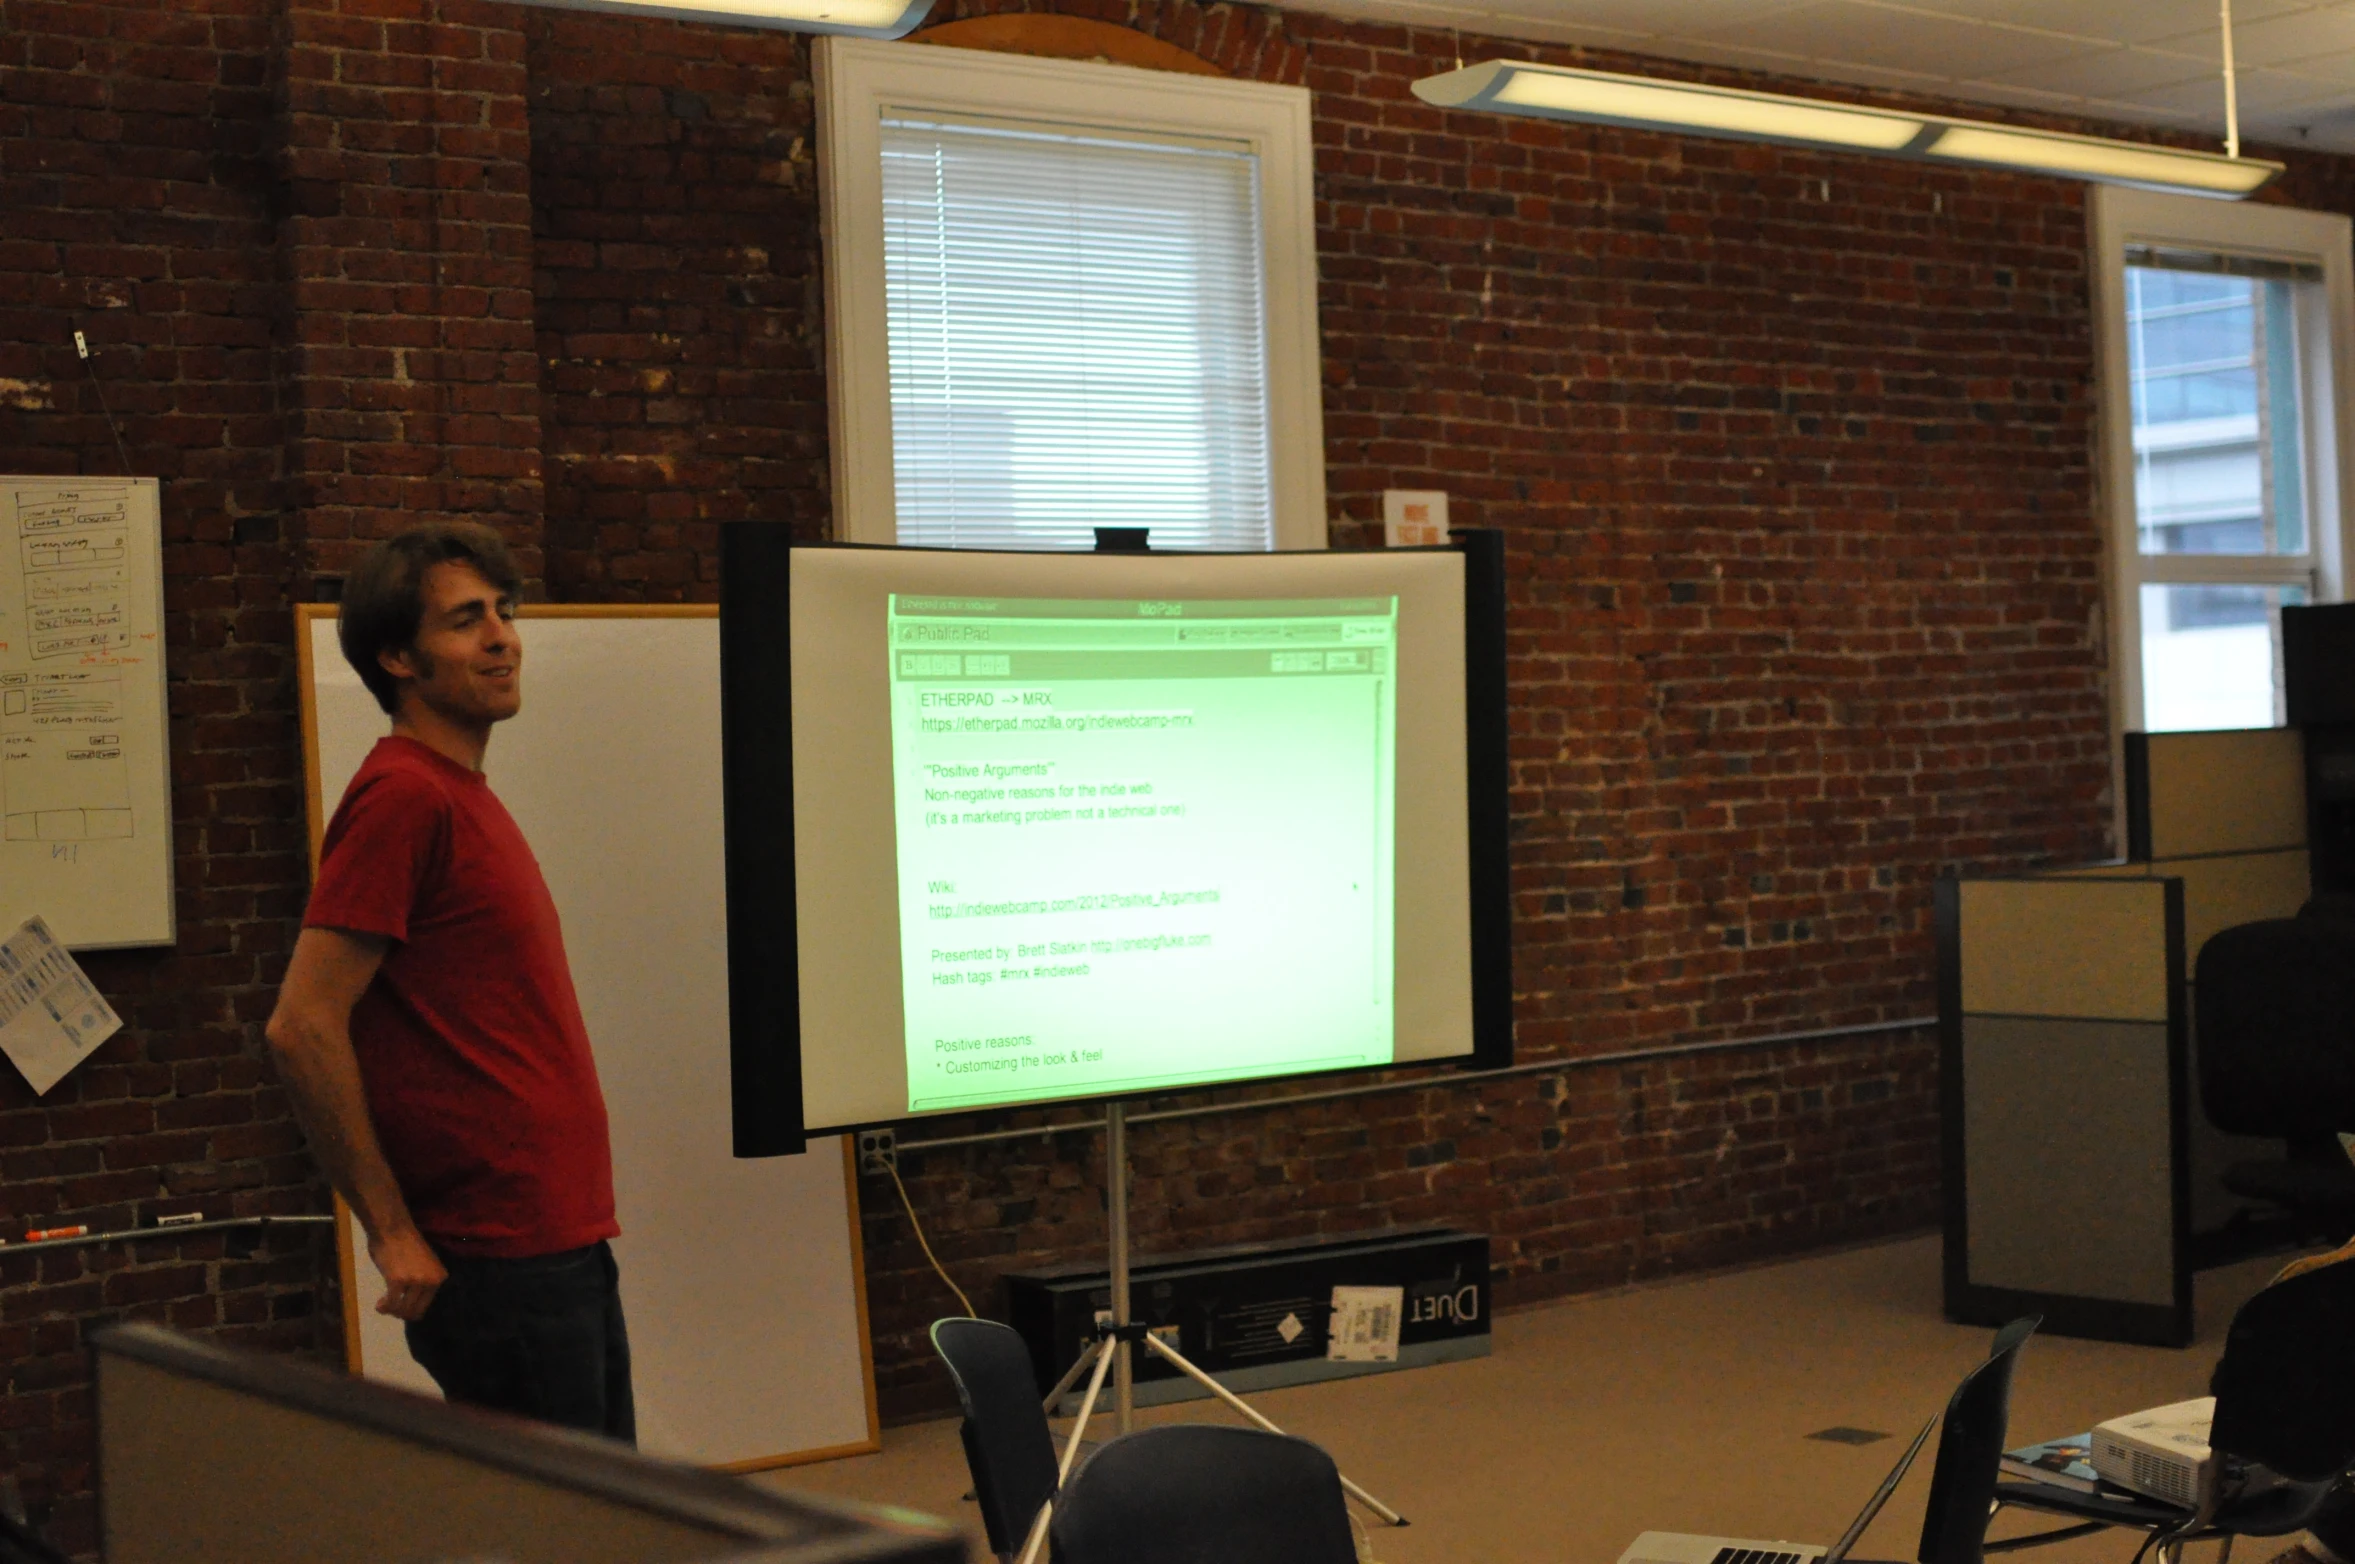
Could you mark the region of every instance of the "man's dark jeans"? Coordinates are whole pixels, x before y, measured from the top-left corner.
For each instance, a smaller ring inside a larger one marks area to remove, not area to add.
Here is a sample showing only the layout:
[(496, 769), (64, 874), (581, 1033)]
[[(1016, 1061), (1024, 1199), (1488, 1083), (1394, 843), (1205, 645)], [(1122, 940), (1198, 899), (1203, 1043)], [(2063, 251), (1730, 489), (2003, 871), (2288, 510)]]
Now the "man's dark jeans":
[(448, 1275), (424, 1317), (404, 1327), (410, 1352), (452, 1401), (504, 1411), (636, 1443), (628, 1343), (618, 1290), (618, 1272), (607, 1243), (529, 1258), (446, 1258)]

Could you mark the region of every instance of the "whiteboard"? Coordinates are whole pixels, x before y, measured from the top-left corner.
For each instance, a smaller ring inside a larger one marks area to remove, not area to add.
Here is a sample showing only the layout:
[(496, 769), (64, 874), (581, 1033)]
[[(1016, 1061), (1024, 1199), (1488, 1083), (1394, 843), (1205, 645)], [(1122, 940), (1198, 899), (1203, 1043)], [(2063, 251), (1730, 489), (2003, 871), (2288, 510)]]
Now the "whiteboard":
[(0, 476), (0, 934), (38, 913), (70, 948), (172, 944), (175, 934), (157, 479)]
[[(520, 715), (495, 729), (485, 771), (538, 857), (561, 916), (568, 955), (611, 1117), (620, 1238), (615, 1244), (632, 1347), (640, 1445), (648, 1452), (743, 1470), (878, 1450), (851, 1151), (842, 1137), (812, 1141), (806, 1155), (741, 1162), (731, 1155), (716, 611), (710, 610), (523, 608), (527, 700)], [(313, 853), (348, 779), (389, 723), (339, 653), (331, 605), (298, 610)], [(433, 1383), (408, 1356), (398, 1322), (373, 1311), (383, 1287), (346, 1213), (342, 1223), (347, 1339), (353, 1371), (430, 1392)]]

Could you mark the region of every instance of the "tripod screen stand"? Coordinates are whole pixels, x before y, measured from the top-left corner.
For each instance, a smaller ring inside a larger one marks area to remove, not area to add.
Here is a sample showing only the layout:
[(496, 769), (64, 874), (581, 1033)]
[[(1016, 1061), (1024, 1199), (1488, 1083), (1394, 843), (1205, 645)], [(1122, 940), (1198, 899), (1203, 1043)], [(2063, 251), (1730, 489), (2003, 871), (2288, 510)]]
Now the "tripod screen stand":
[[(1045, 1397), (1044, 1408), (1051, 1417), (1060, 1400), (1084, 1374), (1089, 1381), (1058, 1467), (1057, 1488), (1068, 1479), (1108, 1373), (1114, 1382), (1115, 1431), (1129, 1433), (1134, 1421), (1134, 1368), (1132, 1348), (1141, 1344), (1263, 1430), (1282, 1435), (1283, 1430), (1161, 1338), (1131, 1318), (1126, 1105), (1116, 1101), (1106, 1105), (1107, 1204), (1110, 1239), (1110, 1322), (1099, 1325), (1096, 1342), (1079, 1356)], [(1344, 1475), (1339, 1478), (1345, 1493), (1391, 1526), (1407, 1526), (1405, 1518)], [(1044, 1546), (1052, 1500), (1037, 1515), (1017, 1564), (1034, 1564)]]

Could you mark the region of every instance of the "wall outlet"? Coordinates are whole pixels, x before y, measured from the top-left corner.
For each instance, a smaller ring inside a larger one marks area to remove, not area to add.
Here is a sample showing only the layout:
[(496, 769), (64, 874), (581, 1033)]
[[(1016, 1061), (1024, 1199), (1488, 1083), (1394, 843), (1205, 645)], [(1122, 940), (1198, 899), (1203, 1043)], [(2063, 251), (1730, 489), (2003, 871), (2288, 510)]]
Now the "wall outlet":
[(887, 1129), (859, 1131), (857, 1139), (858, 1164), (861, 1175), (890, 1176), (896, 1169), (896, 1145), (894, 1131)]

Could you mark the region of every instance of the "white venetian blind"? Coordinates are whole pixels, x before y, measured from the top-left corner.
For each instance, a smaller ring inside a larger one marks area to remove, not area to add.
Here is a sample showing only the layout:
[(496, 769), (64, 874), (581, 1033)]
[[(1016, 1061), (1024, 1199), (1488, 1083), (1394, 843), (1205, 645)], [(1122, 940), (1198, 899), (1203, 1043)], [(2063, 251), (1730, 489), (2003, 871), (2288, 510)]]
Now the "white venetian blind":
[(883, 205), (897, 535), (903, 545), (1054, 549), (1088, 549), (1096, 526), (1145, 526), (1154, 548), (1256, 550), (1274, 546), (1258, 159), (1248, 146), (1160, 141), (1091, 130), (886, 114), (882, 123)]

